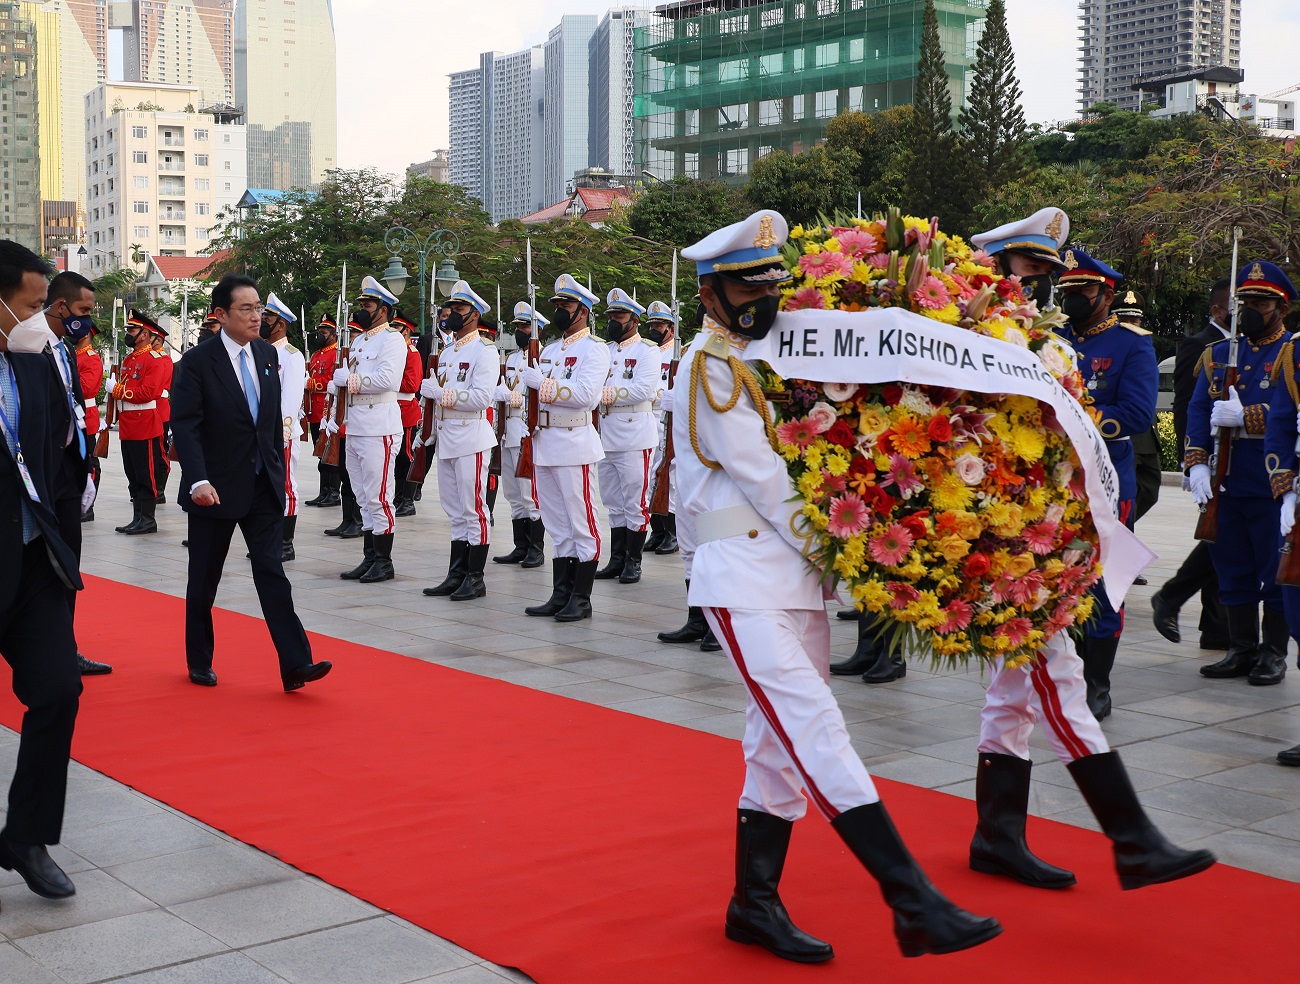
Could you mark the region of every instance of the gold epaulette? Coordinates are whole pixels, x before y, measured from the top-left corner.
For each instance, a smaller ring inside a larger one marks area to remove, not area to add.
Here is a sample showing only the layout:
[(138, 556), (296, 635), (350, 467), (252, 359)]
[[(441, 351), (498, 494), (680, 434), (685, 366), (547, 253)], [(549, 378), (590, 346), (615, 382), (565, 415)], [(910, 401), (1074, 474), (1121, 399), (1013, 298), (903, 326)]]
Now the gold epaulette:
[(1300, 404), (1300, 389), (1297, 385), (1296, 376), (1296, 360), (1294, 344), (1293, 340), (1286, 340), (1279, 351), (1277, 360), (1274, 366), (1273, 380), (1276, 384), (1279, 373), (1294, 403)]
[(1121, 321), (1120, 325), (1136, 335), (1143, 336), (1148, 336), (1153, 335), (1151, 331), (1131, 323)]
[(1194, 369), (1193, 378), (1195, 380), (1203, 373), (1209, 378), (1213, 362), (1213, 348), (1215, 343), (1210, 343), (1204, 349), (1199, 358)]
[(155, 359), (164, 357), (162, 356), (165, 354), (156, 350), (150, 350), (150, 356)]
[(287, 342), (285, 347), (288, 352), (295, 354), (301, 354), (301, 351), (295, 347), (292, 343)]
[(710, 332), (707, 341), (701, 349), (702, 353), (725, 361), (731, 359), (731, 342), (723, 332)]

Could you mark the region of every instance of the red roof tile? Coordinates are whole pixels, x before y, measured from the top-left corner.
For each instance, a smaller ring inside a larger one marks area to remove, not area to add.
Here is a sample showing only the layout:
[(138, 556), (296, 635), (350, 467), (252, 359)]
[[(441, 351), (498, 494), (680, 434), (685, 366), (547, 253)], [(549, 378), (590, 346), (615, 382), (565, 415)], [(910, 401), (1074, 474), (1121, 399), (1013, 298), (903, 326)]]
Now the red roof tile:
[(152, 260), (166, 280), (171, 281), (186, 279), (210, 279), (212, 269), (228, 258), (230, 254), (230, 250), (223, 250), (208, 256), (185, 257), (163, 256), (153, 256)]

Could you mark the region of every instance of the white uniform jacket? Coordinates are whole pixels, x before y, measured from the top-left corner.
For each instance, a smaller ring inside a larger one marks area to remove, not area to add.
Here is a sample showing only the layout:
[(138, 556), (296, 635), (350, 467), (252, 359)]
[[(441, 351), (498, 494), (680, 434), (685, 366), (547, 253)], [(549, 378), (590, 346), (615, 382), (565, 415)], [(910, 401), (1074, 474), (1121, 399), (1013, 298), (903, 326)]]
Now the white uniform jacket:
[(283, 440), (286, 445), (297, 439), (299, 430), (298, 423), (302, 415), (302, 407), (306, 384), (306, 361), (302, 352), (290, 344), (286, 338), (272, 344), (278, 349), (282, 404), (281, 414), (283, 429)]
[(660, 387), (661, 361), (658, 347), (637, 336), (621, 344), (612, 343), (608, 346), (611, 360), (610, 370), (603, 392), (600, 426), (602, 444), (606, 452), (636, 451), (650, 449), (658, 443), (657, 421), (652, 405)]
[(360, 376), (359, 392), (350, 396), (346, 418), (348, 437), (398, 436), (403, 431), (397, 396), (406, 364), (407, 344), (401, 333), (390, 327), (383, 327), (353, 337), (347, 364), (348, 371)]
[(519, 448), (526, 429), (525, 418), (527, 397), (529, 392), (520, 379), (520, 374), (527, 361), (527, 351), (516, 351), (507, 356), (504, 381), (498, 384), (493, 400), (505, 404), (506, 419), (502, 448)]
[[(803, 559), (802, 543), (791, 524), (802, 511), (783, 459), (770, 447), (760, 415), (745, 391), (734, 408), (722, 415), (709, 408), (700, 385), (691, 388), (690, 366), (713, 332), (731, 340), (731, 354), (743, 359), (744, 340), (706, 319), (705, 326), (683, 355), (673, 390), (673, 437), (676, 450), (677, 515), (696, 541), (707, 535), (701, 517), (715, 510), (748, 505), (767, 523), (752, 536), (742, 527), (737, 535), (696, 543), (688, 595), (689, 605), (748, 610), (824, 609), (824, 600), (817, 572)], [(716, 402), (725, 401), (733, 389), (733, 373), (726, 360), (706, 355), (707, 377)], [(706, 468), (691, 446), (688, 396), (695, 409), (696, 434), (702, 455), (721, 464), (721, 469)]]
[(433, 408), (437, 418), (437, 457), (442, 460), (477, 454), (496, 445), (495, 430), (487, 420), (485, 411), (494, 401), (500, 370), (499, 351), (475, 332), (465, 339), (444, 349), (439, 357), (438, 380), (443, 389), (442, 400)]
[(604, 453), (599, 435), (590, 420), (591, 412), (599, 405), (603, 388), (609, 373), (610, 356), (608, 344), (586, 333), (565, 347), (563, 339), (549, 344), (541, 352), (539, 366), (543, 379), (540, 425), (533, 435), (533, 459), (535, 464), (545, 466), (577, 466), (603, 460)]
[(662, 414), (663, 410), (661, 405), (663, 396), (669, 388), (674, 342), (671, 340), (659, 347), (660, 371), (660, 377), (653, 400), (653, 408), (657, 416)]

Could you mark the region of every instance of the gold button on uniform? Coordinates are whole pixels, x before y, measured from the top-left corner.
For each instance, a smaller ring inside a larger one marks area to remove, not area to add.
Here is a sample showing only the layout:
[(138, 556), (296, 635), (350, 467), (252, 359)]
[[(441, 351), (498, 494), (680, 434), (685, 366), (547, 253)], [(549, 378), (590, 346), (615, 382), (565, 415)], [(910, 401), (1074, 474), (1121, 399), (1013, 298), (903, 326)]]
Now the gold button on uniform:
[(748, 533), (748, 537), (752, 539), (756, 538), (759, 532), (755, 529), (751, 529)]

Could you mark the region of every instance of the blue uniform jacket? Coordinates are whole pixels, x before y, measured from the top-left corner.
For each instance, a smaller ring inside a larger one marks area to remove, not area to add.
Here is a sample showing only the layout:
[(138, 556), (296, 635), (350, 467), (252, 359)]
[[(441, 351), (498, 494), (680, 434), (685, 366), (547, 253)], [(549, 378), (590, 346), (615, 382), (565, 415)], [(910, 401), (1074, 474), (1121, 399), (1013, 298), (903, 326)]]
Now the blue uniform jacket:
[[(1244, 337), (1239, 338), (1237, 391), (1246, 411), (1243, 426), (1235, 430), (1224, 493), (1236, 497), (1273, 498), (1269, 472), (1265, 465), (1265, 429), (1271, 403), (1279, 388), (1275, 370), (1281, 365), (1287, 333), (1280, 329), (1254, 344)], [(1184, 464), (1189, 469), (1196, 464), (1209, 464), (1214, 449), (1210, 423), (1212, 404), (1224, 395), (1224, 380), (1227, 370), (1230, 340), (1223, 340), (1208, 347), (1197, 366), (1195, 386), (1188, 411), (1187, 442)], [(1290, 426), (1295, 429), (1294, 411)]]
[(1092, 399), (1098, 427), (1118, 474), (1120, 500), (1136, 499), (1137, 490), (1134, 453), (1130, 435), (1149, 430), (1154, 422), (1158, 381), (1157, 362), (1149, 331), (1119, 322), (1113, 315), (1092, 328), (1072, 333), (1080, 373)]
[(1277, 499), (1293, 489), (1300, 463), (1296, 448), (1297, 438), (1300, 434), (1297, 427), (1297, 410), (1300, 405), (1300, 367), (1297, 363), (1300, 354), (1293, 339), (1287, 339), (1278, 354), (1271, 387), (1273, 394), (1267, 418), (1264, 443), (1265, 461), (1272, 493)]

